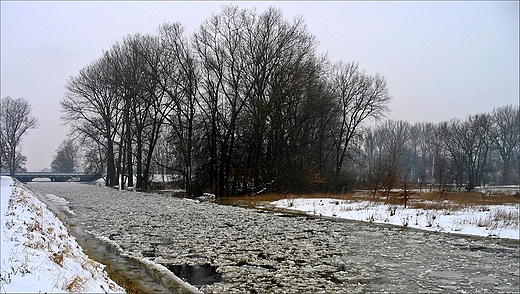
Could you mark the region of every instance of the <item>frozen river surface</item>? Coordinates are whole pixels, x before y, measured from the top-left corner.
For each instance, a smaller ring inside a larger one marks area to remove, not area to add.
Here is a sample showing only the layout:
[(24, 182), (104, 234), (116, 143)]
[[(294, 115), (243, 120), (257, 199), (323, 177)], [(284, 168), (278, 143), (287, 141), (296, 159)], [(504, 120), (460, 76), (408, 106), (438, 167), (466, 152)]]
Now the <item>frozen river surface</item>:
[[(78, 183), (28, 183), (29, 188), (42, 195), (51, 194), (68, 200), (68, 208), (74, 212), (74, 221), (84, 225), (87, 230), (110, 239), (126, 252), (138, 258), (146, 258), (174, 270), (213, 269), (212, 273), (191, 282), (205, 293), (354, 293), (358, 292), (465, 293), (519, 293), (519, 243), (497, 239), (458, 236), (358, 222), (305, 217), (180, 199), (165, 195), (128, 192)], [(59, 199), (52, 196), (42, 200)]]

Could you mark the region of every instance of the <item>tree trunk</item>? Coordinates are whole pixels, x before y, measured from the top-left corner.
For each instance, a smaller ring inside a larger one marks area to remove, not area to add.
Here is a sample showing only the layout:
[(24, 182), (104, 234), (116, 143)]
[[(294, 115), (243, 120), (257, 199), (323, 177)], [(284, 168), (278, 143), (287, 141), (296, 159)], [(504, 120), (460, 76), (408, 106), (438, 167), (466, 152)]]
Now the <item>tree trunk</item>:
[(503, 159), (503, 171), (502, 180), (502, 184), (505, 185), (511, 184), (510, 179), (510, 162), (509, 157)]
[(10, 176), (14, 177), (16, 172), (16, 148), (11, 148), (10, 157), (9, 170), (10, 168)]
[(117, 178), (115, 165), (114, 150), (113, 141), (109, 138), (107, 145), (108, 146), (107, 151), (107, 179), (106, 186), (113, 187), (117, 185)]
[(125, 139), (126, 151), (126, 159), (127, 177), (128, 181), (127, 186), (130, 187), (134, 187), (133, 170), (133, 158), (132, 153), (131, 134), (130, 111), (130, 102), (128, 97), (125, 101), (124, 123), (122, 124), (126, 125)]
[(136, 165), (137, 163), (136, 170), (136, 174), (137, 181), (136, 186), (137, 190), (142, 190), (143, 188), (143, 180), (142, 151), (142, 141), (140, 131), (138, 131), (136, 142), (136, 146), (137, 150), (136, 155)]

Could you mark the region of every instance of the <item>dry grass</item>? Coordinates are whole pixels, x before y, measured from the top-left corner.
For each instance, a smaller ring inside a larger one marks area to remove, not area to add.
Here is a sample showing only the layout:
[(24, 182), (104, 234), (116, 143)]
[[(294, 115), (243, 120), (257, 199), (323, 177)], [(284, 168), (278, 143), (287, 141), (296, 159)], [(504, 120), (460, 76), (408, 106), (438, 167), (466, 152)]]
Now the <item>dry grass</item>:
[(88, 281), (88, 279), (81, 277), (77, 275), (65, 282), (63, 289), (71, 293), (83, 293), (87, 290), (85, 286)]
[(57, 252), (59, 253), (53, 253), (50, 257), (50, 259), (58, 265), (62, 267), (63, 267), (64, 255), (62, 252)]
[(486, 227), (492, 229), (505, 228), (509, 228), (514, 229), (518, 228), (518, 221), (519, 215), (518, 211), (514, 212), (499, 209), (491, 212), (485, 217), (481, 217), (474, 221), (475, 224), (480, 227)]
[(433, 201), (438, 201), (447, 200), (454, 203), (462, 205), (496, 205), (517, 204), (519, 200), (518, 194), (511, 194), (501, 193), (487, 194), (479, 192), (473, 192), (469, 193), (465, 192), (454, 192), (446, 194), (442, 194), (442, 196), (440, 192), (433, 192), (429, 193), (424, 193), (413, 195), (419, 199)]
[[(464, 192), (441, 193), (437, 192), (419, 193), (409, 192), (407, 203), (410, 207), (416, 208), (433, 209), (441, 209), (483, 205), (506, 205), (517, 204), (519, 201), (519, 195), (502, 193), (488, 194), (477, 192), (470, 193)], [(219, 200), (221, 203), (230, 204), (245, 204), (249, 203), (254, 204), (277, 201), (283, 199), (310, 198), (328, 198), (344, 200), (364, 200), (379, 203), (404, 205), (404, 197), (403, 193), (390, 193), (389, 198), (385, 195), (379, 194), (374, 197), (369, 191), (360, 191), (341, 195), (337, 194), (318, 193), (306, 194), (281, 194), (275, 193), (261, 194), (254, 196), (239, 196), (226, 198)]]
[(72, 257), (73, 255), (73, 248), (68, 244), (63, 245), (65, 246), (59, 246), (62, 247), (60, 251), (58, 252), (54, 252), (50, 257), (50, 259), (60, 266), (63, 266), (63, 262), (66, 256), (67, 257)]
[(43, 231), (43, 226), (39, 221), (34, 218), (30, 218), (34, 221), (28, 224), (27, 225), (27, 231), (30, 232), (35, 232), (42, 233)]
[(24, 191), (19, 189), (17, 188), (19, 187), (13, 187), (12, 192), (12, 194), (17, 196), (16, 201), (16, 202), (25, 204), (29, 204), (27, 202), (27, 196), (26, 196)]

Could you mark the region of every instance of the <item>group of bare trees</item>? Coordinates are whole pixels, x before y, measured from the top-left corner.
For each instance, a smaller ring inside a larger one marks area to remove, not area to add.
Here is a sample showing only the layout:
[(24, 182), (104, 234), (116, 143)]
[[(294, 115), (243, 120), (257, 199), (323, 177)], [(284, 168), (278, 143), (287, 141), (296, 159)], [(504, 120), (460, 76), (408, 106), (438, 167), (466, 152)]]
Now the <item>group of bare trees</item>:
[(376, 190), (383, 188), (388, 192), (398, 185), (455, 184), (472, 189), (476, 185), (492, 182), (505, 184), (518, 182), (518, 108), (510, 106), (494, 110), (492, 114), (478, 114), (461, 121), (410, 124), (404, 121), (388, 121), (368, 128), (366, 122), (383, 117), (387, 111), (390, 99), (385, 78), (379, 75), (368, 75), (354, 63), (332, 62), (317, 52), (318, 41), (307, 29), (303, 19), (285, 20), (280, 10), (271, 8), (260, 14), (254, 10), (227, 6), (208, 19), (188, 39), (181, 24), (162, 24), (155, 35), (133, 34), (114, 44), (98, 59), (80, 70), (79, 74), (68, 81), (66, 97), (61, 101), (63, 117), (84, 146), (87, 171), (106, 174), (107, 186), (126, 185), (147, 190), (154, 174), (173, 174), (189, 195), (205, 191), (219, 195), (253, 194), (269, 189), (294, 192), (315, 190), (338, 191), (363, 186)]
[(443, 189), (454, 186), (471, 191), (477, 186), (489, 184), (498, 184), (503, 185), (520, 184), (520, 107), (511, 105), (496, 108), (490, 113), (471, 115), (464, 120), (454, 119), (436, 124), (430, 123), (422, 123), (410, 124), (404, 121), (389, 121), (366, 130), (358, 145), (357, 160), (360, 164), (354, 167), (361, 183), (375, 192), (379, 189), (383, 189), (387, 192), (396, 187), (424, 186), (428, 184)]
[(64, 119), (81, 139), (86, 151), (88, 171), (105, 173), (107, 186), (126, 184), (141, 189), (148, 189), (152, 174), (163, 172), (176, 175), (189, 194), (206, 190), (222, 196), (257, 192), (271, 187), (280, 191), (299, 190), (341, 181), (344, 166), (350, 157), (352, 147), (365, 121), (385, 115), (390, 99), (384, 77), (367, 75), (353, 63), (332, 63), (316, 51), (318, 43), (301, 18), (285, 20), (280, 10), (271, 8), (260, 14), (254, 10), (227, 6), (203, 23), (190, 38), (184, 36), (183, 26), (177, 23), (160, 25), (157, 35), (133, 34), (116, 43), (97, 60), (82, 69), (79, 74), (68, 81), (66, 97), (61, 101)]

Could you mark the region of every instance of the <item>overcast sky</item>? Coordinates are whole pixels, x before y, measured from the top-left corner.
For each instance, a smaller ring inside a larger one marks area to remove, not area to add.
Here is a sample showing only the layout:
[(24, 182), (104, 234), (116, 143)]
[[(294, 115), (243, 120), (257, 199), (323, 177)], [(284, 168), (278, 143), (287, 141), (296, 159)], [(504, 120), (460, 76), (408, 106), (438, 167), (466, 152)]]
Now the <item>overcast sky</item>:
[(302, 14), (309, 30), (320, 42), (319, 52), (327, 52), (331, 61), (354, 61), (369, 74), (379, 73), (387, 78), (389, 92), (393, 98), (389, 118), (407, 120), (411, 122), (425, 121), (438, 122), (455, 117), (463, 118), (470, 114), (489, 112), (494, 108), (510, 104), (519, 105), (519, 1), (461, 2), (254, 2), (127, 2), (121, 1), (71, 2), (51, 1), (47, 2), (7, 1), (1, 0), (1, 96), (24, 97), (29, 100), (33, 108), (32, 114), (41, 122), (38, 129), (30, 130), (24, 139), (22, 153), (28, 157), (27, 169), (33, 171), (49, 167), (56, 149), (66, 137), (68, 128), (62, 124), (59, 102), (64, 96), (64, 86), (68, 77), (77, 75), (80, 69), (96, 59), (115, 42), (132, 33), (155, 33), (158, 26), (165, 22), (181, 22), (190, 36), (199, 25), (214, 13), (219, 13), (222, 6), (231, 3), (243, 8), (255, 6), (260, 13), (270, 6), (281, 8), (287, 20)]

